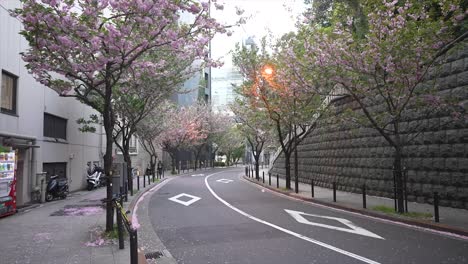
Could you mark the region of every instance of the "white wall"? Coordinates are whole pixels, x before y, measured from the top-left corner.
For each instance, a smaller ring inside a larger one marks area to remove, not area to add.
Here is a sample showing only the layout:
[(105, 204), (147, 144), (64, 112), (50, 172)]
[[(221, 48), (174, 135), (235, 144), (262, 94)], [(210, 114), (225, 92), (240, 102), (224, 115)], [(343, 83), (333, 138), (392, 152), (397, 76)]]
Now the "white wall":
[[(73, 98), (66, 98), (60, 97), (52, 90), (38, 83), (27, 71), (19, 53), (27, 49), (27, 42), (18, 34), (21, 28), (21, 23), (16, 19), (10, 16), (7, 11), (0, 7), (0, 69), (18, 76), (17, 99), (17, 116), (8, 115), (0, 113), (0, 138), (2, 133), (12, 133), (25, 136), (31, 136), (37, 139), (36, 143), (40, 148), (36, 150), (36, 172), (42, 171), (42, 162), (67, 162), (67, 175), (71, 181), (70, 186), (72, 191), (85, 187), (85, 167), (87, 161), (100, 161), (100, 134), (83, 133), (78, 130), (77, 118), (87, 117), (91, 114), (97, 114), (94, 110)], [(43, 126), (44, 112), (49, 113), (67, 119), (67, 140), (62, 143), (58, 143), (53, 139), (43, 137)], [(3, 7), (9, 9), (19, 7), (20, 1), (9, 0), (0, 2)], [(30, 170), (26, 169), (24, 176), (29, 178)], [(24, 200), (28, 200), (29, 194), (21, 194), (27, 196)]]

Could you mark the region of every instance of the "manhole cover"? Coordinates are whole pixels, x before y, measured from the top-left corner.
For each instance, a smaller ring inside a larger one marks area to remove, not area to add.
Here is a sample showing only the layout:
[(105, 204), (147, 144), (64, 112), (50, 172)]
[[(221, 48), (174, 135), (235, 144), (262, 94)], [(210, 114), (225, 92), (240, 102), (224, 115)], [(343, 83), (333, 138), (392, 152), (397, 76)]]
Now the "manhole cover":
[(145, 254), (145, 258), (148, 259), (157, 259), (163, 256), (163, 254), (161, 252), (157, 251), (153, 252), (150, 252)]

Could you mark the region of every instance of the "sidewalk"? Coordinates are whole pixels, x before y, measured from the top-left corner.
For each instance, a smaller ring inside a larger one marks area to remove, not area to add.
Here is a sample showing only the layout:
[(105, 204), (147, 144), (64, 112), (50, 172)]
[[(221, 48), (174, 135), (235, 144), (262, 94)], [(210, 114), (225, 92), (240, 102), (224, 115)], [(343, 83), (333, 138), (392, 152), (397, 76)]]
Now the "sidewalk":
[[(383, 206), (394, 209), (394, 200), (389, 198), (366, 195), (367, 210), (363, 208), (363, 198), (361, 193), (353, 193), (337, 190), (336, 193), (336, 202), (333, 201), (333, 190), (331, 189), (314, 186), (314, 198), (311, 197), (311, 184), (299, 183), (299, 193), (294, 193), (294, 179), (291, 180), (291, 184), (292, 190), (285, 190), (286, 183), (285, 179), (279, 177), (279, 189), (276, 188), (276, 176), (271, 175), (271, 186), (269, 186), (267, 169), (260, 169), (260, 181), (246, 177), (245, 178), (258, 184), (263, 185), (268, 188), (303, 200), (307, 200), (321, 204), (341, 209), (352, 211), (369, 215), (420, 226), (467, 236), (468, 234), (468, 210), (439, 206), (440, 223), (435, 223), (433, 217), (419, 217), (417, 218), (385, 213), (374, 210), (375, 206)], [(434, 215), (434, 206), (430, 204), (425, 204), (413, 202), (408, 202), (408, 211), (417, 213)], [(262, 183), (262, 171), (265, 175), (265, 184)]]
[[(0, 246), (1, 250), (0, 263), (37, 264), (125, 264), (130, 264), (129, 239), (125, 236), (125, 249), (119, 251), (117, 239), (102, 237), (105, 226), (105, 210), (100, 200), (106, 198), (106, 188), (100, 188), (90, 191), (80, 191), (72, 193), (64, 200), (56, 200), (22, 209), (20, 213), (0, 219)], [(128, 208), (146, 191), (156, 186), (153, 182), (144, 189), (141, 176), (140, 190), (132, 196), (128, 195), (128, 202), (123, 203), (124, 208)], [(191, 171), (181, 175), (205, 173), (204, 169), (195, 172)], [(142, 246), (140, 242), (145, 235), (141, 234), (138, 247)], [(165, 171), (165, 179), (169, 176), (171, 172)], [(135, 181), (134, 189), (138, 188)]]

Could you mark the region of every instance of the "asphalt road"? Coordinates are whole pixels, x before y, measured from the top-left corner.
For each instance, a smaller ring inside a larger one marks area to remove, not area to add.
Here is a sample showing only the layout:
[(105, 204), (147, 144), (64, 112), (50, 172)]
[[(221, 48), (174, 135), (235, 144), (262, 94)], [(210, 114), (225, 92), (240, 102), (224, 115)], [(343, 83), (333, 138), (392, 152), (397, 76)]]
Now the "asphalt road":
[(153, 228), (165, 246), (179, 263), (195, 263), (199, 264), (216, 263), (282, 263), (454, 263), (468, 263), (468, 241), (366, 217), (287, 198), (253, 185), (240, 178), (244, 168), (238, 168), (201, 176), (186, 176), (176, 178), (160, 188), (151, 198), (149, 206), (149, 215)]

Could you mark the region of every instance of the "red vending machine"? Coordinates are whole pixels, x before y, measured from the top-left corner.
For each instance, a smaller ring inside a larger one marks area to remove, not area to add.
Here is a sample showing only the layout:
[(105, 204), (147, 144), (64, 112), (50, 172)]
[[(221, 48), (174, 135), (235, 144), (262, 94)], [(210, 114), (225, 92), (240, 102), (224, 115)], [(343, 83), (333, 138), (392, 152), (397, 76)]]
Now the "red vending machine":
[(0, 148), (0, 217), (16, 213), (16, 164), (17, 156), (15, 151), (4, 151), (4, 148)]

